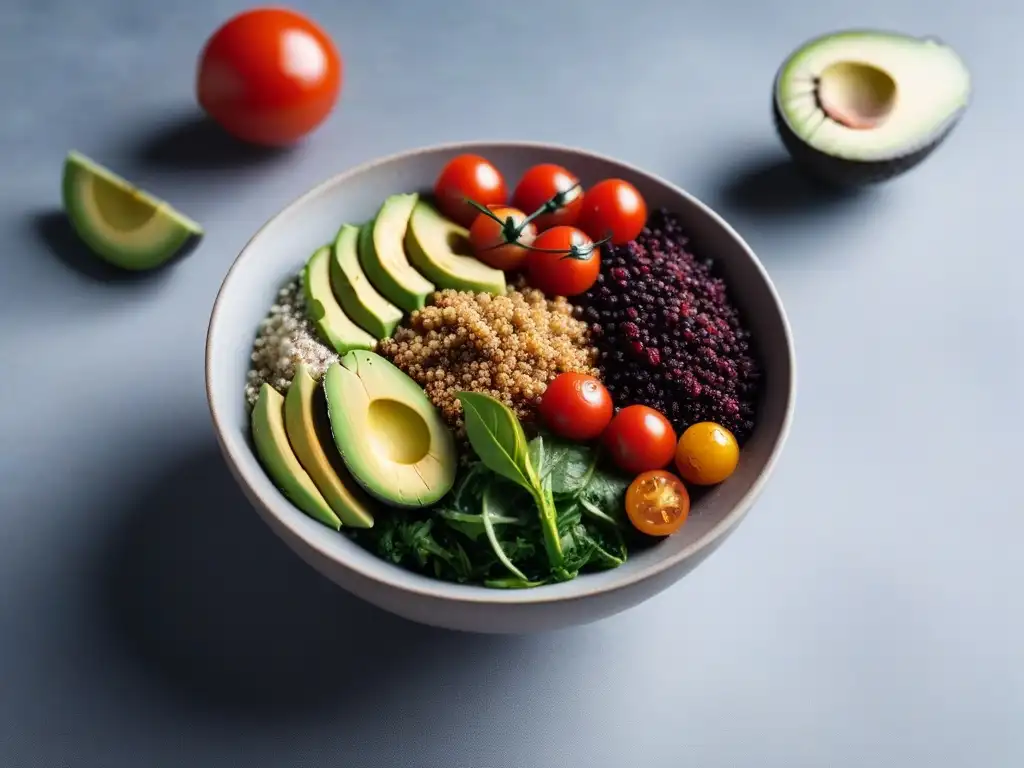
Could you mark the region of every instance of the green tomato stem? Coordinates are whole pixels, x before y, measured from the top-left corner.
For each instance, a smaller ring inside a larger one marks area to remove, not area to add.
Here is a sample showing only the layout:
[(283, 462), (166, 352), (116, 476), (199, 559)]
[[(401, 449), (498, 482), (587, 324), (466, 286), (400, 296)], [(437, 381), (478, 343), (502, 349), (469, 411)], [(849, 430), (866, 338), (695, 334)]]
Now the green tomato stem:
[(554, 195), (526, 218), (524, 225), (530, 223), (536, 218), (542, 215), (554, 212), (564, 207), (570, 200), (570, 194), (582, 186), (578, 180), (576, 183), (564, 190), (560, 191)]

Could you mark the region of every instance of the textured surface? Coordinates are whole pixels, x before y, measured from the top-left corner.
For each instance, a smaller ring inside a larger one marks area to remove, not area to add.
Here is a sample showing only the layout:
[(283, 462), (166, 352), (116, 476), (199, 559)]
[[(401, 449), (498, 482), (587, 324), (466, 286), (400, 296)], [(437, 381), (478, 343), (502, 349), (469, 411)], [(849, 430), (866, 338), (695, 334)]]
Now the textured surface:
[[(1017, 479), (1024, 428), (1021, 294), (1024, 270), (1016, 242), (1024, 163), (1018, 130), (1024, 95), (1000, 85), (1024, 78), (1017, 36), (1024, 10), (1013, 3), (954, 1), (927, 7), (907, 0), (833, 2), (672, 4), (661, 2), (468, 4), (301, 2), (331, 29), (347, 58), (348, 78), (340, 109), (311, 142), (294, 153), (256, 154), (217, 144), (192, 118), (192, 63), (205, 37), (238, 2), (41, 1), (13, 4), (0, 21), (3, 175), (0, 191), (0, 355), (6, 375), (0, 404), (0, 765), (15, 767), (329, 765), (459, 768), (580, 766), (854, 768), (870, 765), (1007, 768), (1024, 764), (1024, 620), (1020, 608), (1024, 517)], [(691, 577), (639, 609), (585, 629), (525, 638), (463, 637), (411, 626), (354, 603), (288, 553), (247, 507), (216, 454), (203, 392), (202, 351), (209, 307), (229, 262), (254, 230), (288, 200), (337, 169), (412, 145), (491, 136), (571, 142), (621, 157), (677, 181), (728, 216), (765, 260), (788, 307), (800, 358), (799, 408), (789, 447), (764, 498), (734, 537)], [(937, 34), (964, 53), (979, 93), (962, 123), (934, 156), (899, 180), (857, 196), (814, 193), (786, 169), (767, 107), (774, 70), (793, 46), (822, 31), (854, 24)], [(150, 279), (113, 279), (86, 258), (54, 215), (62, 156), (72, 145), (165, 196), (208, 227), (208, 238), (187, 260)]]

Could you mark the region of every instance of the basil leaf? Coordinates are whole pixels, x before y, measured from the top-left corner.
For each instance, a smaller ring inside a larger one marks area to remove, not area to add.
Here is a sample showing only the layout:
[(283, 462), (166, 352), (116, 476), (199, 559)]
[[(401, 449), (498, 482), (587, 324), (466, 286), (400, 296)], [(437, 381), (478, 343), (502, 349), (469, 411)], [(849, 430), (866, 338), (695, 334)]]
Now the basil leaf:
[(459, 392), (457, 396), (462, 405), (467, 436), (472, 447), (483, 464), (493, 472), (533, 492), (537, 489), (537, 478), (529, 458), (527, 441), (521, 425), (513, 412), (498, 400), (484, 394), (472, 392)]

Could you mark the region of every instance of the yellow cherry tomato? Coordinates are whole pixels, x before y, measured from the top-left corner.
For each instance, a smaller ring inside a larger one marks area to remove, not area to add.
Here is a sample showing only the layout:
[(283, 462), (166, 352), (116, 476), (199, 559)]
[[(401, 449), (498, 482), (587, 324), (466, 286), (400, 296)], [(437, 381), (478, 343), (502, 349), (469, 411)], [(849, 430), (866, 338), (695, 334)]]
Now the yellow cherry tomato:
[(677, 445), (675, 455), (676, 468), (683, 479), (692, 484), (705, 486), (717, 484), (728, 478), (736, 469), (739, 459), (739, 446), (733, 434), (723, 426), (712, 422), (701, 422), (692, 425), (684, 431)]
[(690, 500), (688, 492), (682, 481), (672, 473), (662, 470), (652, 470), (641, 474), (635, 478), (627, 490), (625, 502), (627, 515), (634, 527), (643, 533), (652, 536), (668, 536), (680, 529), (687, 519), (690, 508)]

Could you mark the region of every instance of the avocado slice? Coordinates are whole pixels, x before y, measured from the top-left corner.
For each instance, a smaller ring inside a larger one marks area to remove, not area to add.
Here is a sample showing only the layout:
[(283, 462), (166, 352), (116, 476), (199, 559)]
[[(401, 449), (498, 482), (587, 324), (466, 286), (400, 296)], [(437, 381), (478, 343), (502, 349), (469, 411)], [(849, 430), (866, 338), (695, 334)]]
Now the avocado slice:
[(455, 480), (457, 456), (453, 435), (437, 410), (417, 383), (387, 360), (372, 352), (354, 350), (329, 367), (323, 379), (330, 423), (336, 447), (352, 476), (373, 496), (392, 506), (413, 508), (429, 506), (442, 498), (451, 488)]
[(330, 280), (330, 270), (331, 250), (330, 246), (322, 246), (310, 257), (304, 269), (303, 280), (307, 314), (314, 323), (319, 333), (341, 355), (354, 348), (373, 349), (377, 339), (355, 324), (343, 311), (332, 291)]
[(506, 289), (505, 276), (501, 270), (490, 267), (472, 256), (468, 230), (443, 216), (434, 206), (423, 200), (418, 200), (411, 215), (405, 238), (405, 248), (410, 262), (440, 288), (450, 288), (455, 290), (504, 294)]
[(348, 473), (334, 447), (329, 425), (323, 391), (311, 374), (307, 365), (300, 363), (284, 401), (284, 416), (287, 435), (295, 455), (316, 486), (344, 526), (363, 528), (373, 528), (372, 502)]
[(410, 217), (419, 197), (416, 193), (390, 195), (382, 205), (373, 222), (362, 230), (359, 245), (359, 258), (366, 275), (375, 288), (391, 302), (406, 311), (410, 312), (424, 307), (426, 300), (435, 290), (435, 286), (412, 267), (404, 249), (404, 241)]
[(791, 53), (776, 75), (773, 103), (775, 124), (783, 143), (798, 164), (823, 180), (843, 185), (858, 185), (891, 179), (920, 163), (950, 134), (969, 103), (972, 82), (966, 66), (952, 48), (932, 38), (917, 38), (894, 32), (852, 30), (818, 37)]
[(330, 265), (330, 280), (333, 291), (343, 310), (358, 324), (378, 339), (389, 337), (403, 317), (403, 312), (380, 294), (368, 280), (359, 262), (358, 251), (360, 227), (345, 223), (340, 229), (334, 243)]
[(167, 203), (135, 187), (123, 178), (74, 150), (66, 156), (63, 167), (62, 188), (63, 205), (72, 226), (83, 241), (95, 254), (112, 265), (127, 270), (140, 271), (156, 268), (198, 242), (204, 232), (199, 224), (177, 211)]
[(289, 442), (283, 413), (284, 397), (269, 384), (263, 383), (251, 416), (252, 435), (259, 460), (277, 487), (300, 509), (311, 517), (337, 530), (341, 529), (341, 522), (300, 463)]

